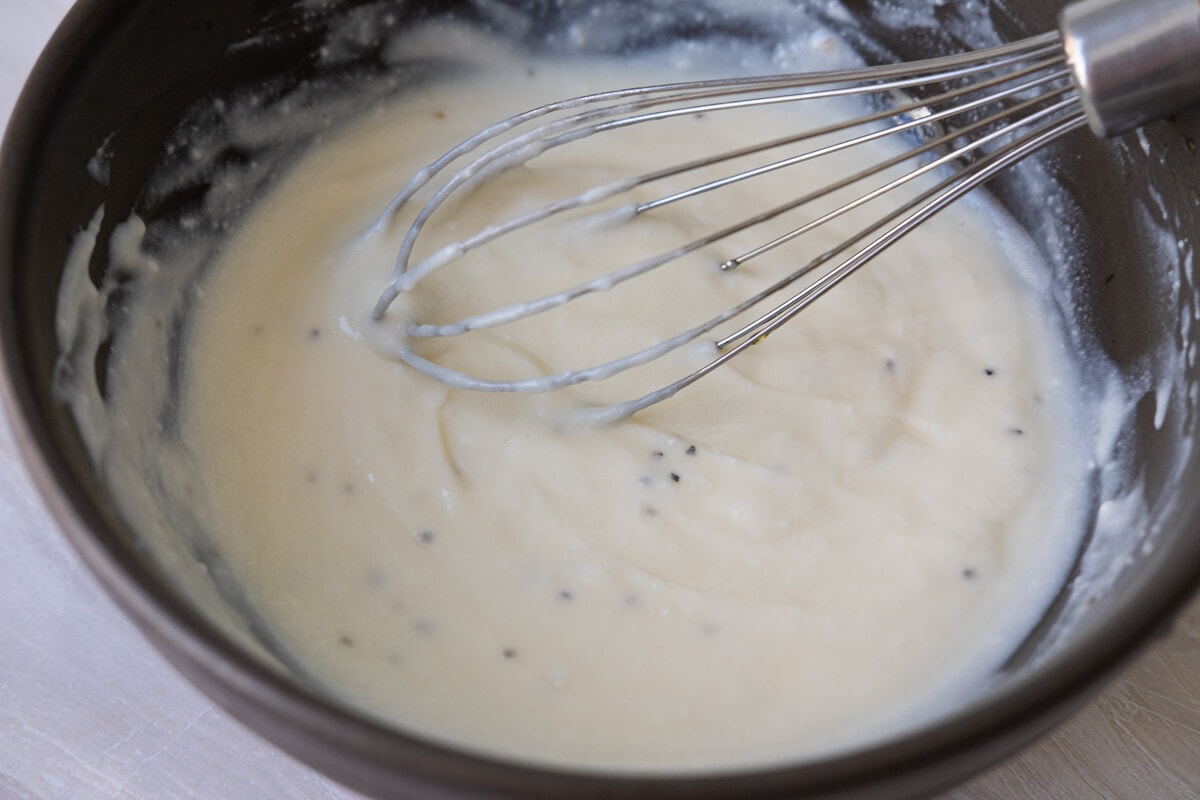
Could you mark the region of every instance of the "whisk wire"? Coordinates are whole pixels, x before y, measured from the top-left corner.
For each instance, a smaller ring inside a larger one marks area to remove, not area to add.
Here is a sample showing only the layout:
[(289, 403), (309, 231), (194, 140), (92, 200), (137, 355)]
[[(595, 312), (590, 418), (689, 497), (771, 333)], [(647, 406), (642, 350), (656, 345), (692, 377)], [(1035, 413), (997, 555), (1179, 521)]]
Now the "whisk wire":
[[(424, 338), (453, 336), (506, 324), (543, 313), (594, 292), (605, 291), (680, 258), (912, 159), (962, 136), (1043, 103), (1071, 90), (1060, 87), (974, 122), (825, 187), (731, 225), (682, 246), (549, 295), (492, 310), (448, 324), (407, 324), (408, 335)], [(894, 135), (906, 133), (916, 127), (951, 118), (1066, 78), (1063, 70), (1010, 87), (997, 94), (827, 145), (768, 165), (744, 171), (672, 196), (676, 200), (771, 172)], [(1003, 130), (989, 134), (865, 195), (750, 251), (722, 262), (721, 269), (729, 270), (805, 234), (876, 199), (883, 194), (982, 147), (1007, 133)], [(448, 252), (462, 254), (518, 229), (541, 221), (565, 209), (588, 204), (592, 200), (585, 195), (576, 195), (486, 228), (474, 236), (456, 243), (418, 266), (412, 276), (419, 278), (448, 262)], [(819, 129), (817, 133), (775, 141), (786, 143), (859, 126), (864, 122), (875, 122), (890, 113), (909, 114), (916, 106), (910, 104), (891, 112), (877, 112), (859, 120)], [(1060, 109), (1057, 105), (1020, 123), (1029, 124)], [(645, 184), (652, 172), (627, 182), (631, 184)], [(961, 97), (964, 92), (959, 90), (938, 97), (949, 99)], [(608, 184), (601, 193), (606, 198), (615, 193)], [(614, 217), (627, 218), (632, 211)]]
[[(976, 121), (843, 179), (666, 252), (561, 291), (517, 304), (505, 306), (448, 324), (407, 324), (409, 336), (427, 338), (453, 336), (506, 324), (543, 313), (593, 292), (606, 291), (622, 283), (765, 222), (941, 147), (958, 138), (997, 122), (1014, 112), (1022, 112), (1071, 91), (1068, 87), (1062, 87), (1014, 106), (1007, 112), (1000, 112)], [(1020, 127), (1076, 105), (1076, 101), (1068, 99), (1012, 124), (1008, 130), (995, 131), (926, 164), (750, 251), (721, 263), (721, 269), (729, 270), (801, 236), (876, 199), (901, 186), (959, 159)], [(911, 122), (840, 142), (787, 160), (790, 165), (908, 130), (920, 121)], [(496, 231), (518, 225), (527, 218), (557, 207), (556, 203), (504, 224), (485, 229), (477, 238), (491, 240), (499, 235)], [(794, 273), (794, 282), (828, 259), (813, 260), (808, 269)], [(1014, 92), (1060, 78), (1059, 74), (1016, 88)], [(761, 168), (732, 176), (735, 181), (750, 173), (762, 174)], [(886, 224), (892, 217), (885, 217), (879, 224)]]
[[(696, 87), (702, 87), (714, 95), (751, 89), (761, 90), (829, 83), (829, 73), (812, 73), (728, 78), (624, 88), (586, 95), (544, 104), (496, 122), (462, 141), (424, 168), (417, 171), (384, 209), (367, 233), (372, 236), (387, 226), (416, 193), (436, 176), (465, 155), (516, 128), (534, 120), (579, 107), (627, 100), (638, 97), (658, 98), (646, 101), (660, 103), (692, 97)], [(892, 88), (910, 88), (928, 80), (950, 79), (999, 68), (1028, 59), (1062, 53), (1058, 33), (1051, 32), (1039, 36), (970, 53), (955, 54), (912, 64), (879, 66), (838, 72), (837, 77), (844, 82), (908, 78), (903, 84)], [(611, 114), (628, 113), (630, 106), (616, 105), (609, 108)], [(924, 78), (915, 77), (923, 68), (928, 70)]]
[[(897, 154), (812, 191), (670, 249), (554, 293), (465, 317), (455, 322), (377, 326), (377, 344), (400, 361), (448, 385), (478, 391), (549, 392), (587, 381), (601, 380), (655, 360), (723, 326), (805, 279), (812, 279), (780, 303), (714, 341), (714, 356), (688, 374), (639, 398), (580, 413), (595, 423), (630, 415), (677, 393), (764, 339), (903, 236), (965, 194), (1059, 137), (1087, 123), (1057, 32), (1008, 46), (913, 64), (823, 74), (669, 84), (599, 93), (549, 104), (504, 120), (461, 143), (413, 177), (379, 218), (373, 231), (386, 226), (428, 183), (454, 167), (415, 212), (397, 255), (392, 280), (377, 302), (373, 317), (381, 320), (394, 300), (433, 272), (506, 235), (576, 209), (602, 204), (639, 187), (808, 141), (816, 142), (811, 149), (664, 193), (661, 197), (600, 211), (600, 220), (619, 221), (888, 137), (916, 138), (916, 142)], [(431, 361), (413, 350), (411, 338), (446, 337), (496, 327), (549, 311), (590, 293), (602, 292), (796, 210), (877, 177), (883, 181), (790, 230), (717, 265), (729, 270), (877, 201), (901, 187), (941, 173), (935, 184), (862, 226), (838, 243), (752, 294), (695, 325), (651, 345), (600, 364), (510, 380), (480, 378)], [(447, 201), (551, 150), (607, 131), (686, 116), (775, 104), (872, 96), (883, 105), (855, 118), (605, 183), (500, 221), (412, 261), (418, 238), (431, 218)], [(894, 178), (889, 173), (907, 163), (916, 165)], [(906, 90), (920, 90), (921, 96), (895, 98)]]
[[(552, 149), (604, 131), (690, 114), (745, 108), (750, 104), (769, 104), (858, 96), (868, 93), (894, 92), (989, 72), (1040, 57), (1061, 54), (1057, 34), (1050, 33), (1021, 42), (981, 51), (972, 55), (953, 55), (899, 67), (879, 67), (830, 73), (723, 79), (633, 88), (594, 94), (547, 104), (501, 121), (460, 143), (424, 169), (419, 171), (385, 209), (367, 235), (382, 231), (416, 193), (455, 162), (525, 123), (565, 111), (586, 108), (581, 112), (541, 124), (486, 151), (455, 172), (423, 206), (409, 227), (397, 255), (392, 279), (379, 298), (373, 315), (380, 320), (394, 299), (437, 268), (466, 254), (459, 244), (444, 249), (413, 270), (408, 267), (416, 241), (431, 216), (452, 196), (466, 192), (497, 174), (520, 165)], [(786, 94), (698, 105), (694, 101), (749, 91), (765, 91), (786, 87)], [(624, 181), (590, 195), (593, 203), (629, 188)], [(690, 106), (638, 114), (646, 107), (688, 101)], [(803, 92), (795, 91), (814, 86), (830, 86), (835, 88)]]
[[(1053, 137), (1083, 126), (1086, 120), (1076, 98), (1070, 97), (1022, 121), (1024, 127), (1043, 119), (1043, 125), (1001, 149), (985, 155), (965, 172), (953, 174), (869, 226), (842, 240), (837, 248), (827, 251), (788, 278), (799, 279), (861, 242), (872, 234), (901, 219), (906, 219), (897, 225), (901, 235), (911, 229), (907, 220), (915, 227), (965, 193), (990, 179), (997, 172), (1022, 159), (1042, 146), (1047, 132)], [(794, 316), (792, 308), (797, 303), (809, 304), (834, 285), (814, 283), (802, 293), (780, 304), (753, 321), (718, 341), (715, 347), (720, 351), (743, 339), (758, 339), (776, 329), (775, 320), (782, 318), (784, 322)], [(925, 171), (941, 167), (958, 159), (987, 143), (981, 139), (945, 155), (921, 168)], [(914, 171), (893, 183), (875, 190), (875, 194), (881, 195), (919, 176)], [(872, 251), (855, 266), (849, 268), (850, 273), (883, 250)], [(810, 223), (809, 230), (827, 220), (821, 219)], [(937, 200), (947, 196), (945, 205)], [(1061, 112), (1071, 112), (1066, 116), (1056, 116)], [(829, 215), (843, 211), (845, 205)], [(812, 298), (807, 298), (806, 292), (813, 292)], [(870, 251), (871, 244), (863, 250)]]
[[(953, 118), (1049, 83), (1060, 81), (1069, 74), (1065, 69), (1058, 72), (958, 106), (920, 115), (929, 108), (1001, 85), (1063, 63), (1063, 59), (1059, 57), (1015, 72), (928, 98), (881, 110), (864, 116), (713, 156), (638, 177), (639, 184), (711, 166), (743, 156), (826, 136), (873, 123), (893, 119), (905, 120), (887, 128), (816, 150), (703, 184), (636, 206), (636, 213), (642, 213), (750, 178), (882, 138)], [(809, 95), (797, 95), (796, 99), (808, 99)]]
[[(846, 243), (846, 248), (905, 213), (909, 215), (851, 257), (751, 324), (717, 343), (719, 355), (679, 380), (636, 399), (580, 413), (596, 423), (624, 417), (669, 398), (765, 338), (882, 251), (937, 212), (1003, 170), (1071, 130), (1086, 125), (1081, 109), (1063, 119), (1053, 120), (1005, 148), (986, 155), (972, 166), (972, 171), (948, 178)], [(698, 338), (792, 284), (819, 265), (812, 262), (738, 304), (692, 328), (632, 354), (590, 367), (517, 380), (485, 380), (434, 363), (396, 342), (383, 344), (402, 362), (452, 387), (481, 391), (514, 392), (551, 392), (590, 380), (600, 380), (650, 362)], [(1078, 104), (1070, 98), (1055, 105), (1058, 112)], [(826, 263), (834, 256), (828, 253), (816, 262)]]
[(761, 342), (854, 272), (939, 211), (1001, 172), (1069, 132), (1086, 126), (1086, 119), (1082, 114), (1051, 123), (1035, 134), (1027, 137), (1018, 145), (996, 154), (986, 167), (975, 172), (965, 181), (933, 199), (848, 259), (783, 304), (769, 323), (756, 330), (753, 337), (745, 337), (696, 370), (670, 384), (635, 399), (600, 407), (580, 409), (574, 416), (576, 423), (600, 425), (625, 418), (671, 397), (722, 366), (749, 348)]
[[(929, 173), (982, 149), (994, 141), (1011, 135), (1014, 130), (1079, 104), (1073, 97), (1034, 113), (1022, 119), (1011, 122), (1008, 127), (985, 134), (963, 146), (918, 167), (900, 177), (870, 191), (810, 222), (723, 263), (722, 269), (729, 270), (795, 239), (830, 221), (866, 205), (884, 195)], [(1009, 116), (1008, 112), (1000, 112), (967, 127), (942, 136), (908, 153), (883, 162), (881, 166), (871, 168), (824, 188), (817, 196), (823, 196), (910, 159), (915, 155), (922, 155), (977, 129), (985, 127)], [(1014, 108), (1024, 109), (1041, 102), (1040, 98)], [(1059, 94), (1070, 90), (1062, 89)]]

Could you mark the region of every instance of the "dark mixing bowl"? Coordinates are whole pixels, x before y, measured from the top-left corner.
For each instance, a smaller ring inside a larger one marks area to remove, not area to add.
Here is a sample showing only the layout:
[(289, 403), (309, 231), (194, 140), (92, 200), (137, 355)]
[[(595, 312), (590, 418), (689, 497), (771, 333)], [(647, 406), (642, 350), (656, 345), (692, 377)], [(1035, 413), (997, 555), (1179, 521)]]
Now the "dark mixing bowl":
[[(1080, 598), (1069, 585), (1037, 631), (1005, 667), (1003, 680), (971, 706), (892, 742), (792, 767), (705, 776), (622, 776), (532, 768), (473, 755), (398, 732), (310, 691), (245, 646), (188, 593), (124, 521), (90, 459), (71, 411), (56, 398), (54, 384), (60, 349), (55, 327), (59, 286), (72, 241), (104, 204), (101, 244), (131, 211), (151, 220), (178, 214), (206, 190), (202, 183), (164, 194), (145, 188), (200, 101), (235, 95), (244, 85), (274, 86), (280, 97), (302, 81), (349, 86), (362, 74), (395, 67), (367, 42), (340, 62), (335, 75), (318, 76), (316, 52), (330, 26), (354, 13), (369, 13), (381, 3), (356, 0), (321, 3), (280, 0), (207, 0), (201, 4), (142, 0), (80, 0), (49, 45), (18, 103), (0, 157), (0, 335), (5, 389), (16, 436), (48, 505), (87, 563), (150, 639), (182, 672), (239, 719), (284, 749), (350, 786), (378, 797), (460, 796), (905, 798), (948, 786), (1025, 745), (1081, 704), (1182, 605), (1200, 574), (1200, 463), (1196, 424), (1197, 292), (1192, 271), (1192, 235), (1200, 229), (1200, 162), (1195, 153), (1200, 121), (1190, 113), (1113, 144), (1076, 134), (1030, 168), (1053, 173), (1066, 189), (1068, 212), (1049, 216), (1026, 174), (1018, 171), (996, 184), (995, 193), (1044, 249), (1077, 316), (1089, 325), (1088, 341), (1116, 365), (1132, 388), (1129, 407), (1110, 454), (1122, 467), (1097, 494), (1097, 521), (1134, 488), (1144, 514), (1131, 515), (1116, 541), (1087, 543), (1099, 559), (1116, 565), (1105, 589)], [(847, 37), (870, 60), (921, 57), (989, 43), (974, 21), (984, 18), (1001, 39), (1053, 29), (1057, 10), (1041, 0), (1011, 0), (941, 5), (939, 26), (911, 26), (893, 11), (878, 14), (871, 2), (845, 2), (862, 23)], [(768, 45), (777, 33), (696, 3), (684, 14), (668, 13), (671, 3), (624, 2), (513, 2), (536, 9), (538, 24), (522, 33), (530, 43), (587, 4), (618, 16), (645, 15), (639, 41), (586, 40), (611, 53), (682, 37), (735, 36)], [(485, 27), (502, 25), (504, 2), (393, 2), (398, 24), (444, 12)], [(273, 158), (281, 166), (291, 156), (285, 147), (276, 152), (230, 152), (228, 158)], [(93, 277), (109, 268), (104, 246), (91, 259)], [(407, 64), (411, 80), (437, 63)], [(559, 39), (557, 55), (585, 45)], [(95, 371), (101, 384), (105, 351), (100, 348)], [(1097, 567), (1082, 555), (1077, 574)], [(817, 17), (832, 6), (812, 2)]]

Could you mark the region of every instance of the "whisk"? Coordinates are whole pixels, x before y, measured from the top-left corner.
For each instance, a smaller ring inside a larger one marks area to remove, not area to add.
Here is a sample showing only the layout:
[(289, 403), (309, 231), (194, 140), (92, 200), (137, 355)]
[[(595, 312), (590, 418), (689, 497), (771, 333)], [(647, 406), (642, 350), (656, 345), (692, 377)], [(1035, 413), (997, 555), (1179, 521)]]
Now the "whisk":
[[(976, 52), (904, 64), (829, 72), (676, 83), (609, 91), (546, 104), (501, 121), (468, 138), (415, 175), (380, 216), (376, 229), (386, 226), (424, 189), (427, 198), (414, 215), (399, 250), (392, 278), (373, 311), (381, 321), (397, 297), (448, 264), (513, 233), (654, 184), (783, 147), (794, 148), (790, 155), (715, 178), (705, 177), (688, 188), (606, 212), (609, 218), (630, 219), (758, 176), (845, 151), (885, 137), (906, 136), (912, 143), (899, 157), (869, 166), (779, 206), (734, 221), (729, 225), (664, 253), (653, 253), (596, 278), (538, 297), (439, 325), (406, 320), (384, 346), (391, 356), (452, 387), (481, 391), (545, 392), (608, 377), (654, 360), (701, 337), (713, 336), (716, 354), (696, 370), (643, 396), (593, 410), (593, 419), (603, 421), (626, 417), (676, 394), (764, 339), (873, 258), (951, 203), (1038, 150), (1086, 125), (1099, 137), (1116, 136), (1191, 105), (1200, 95), (1200, 0), (1084, 0), (1064, 8), (1058, 31)], [(417, 353), (415, 342), (506, 325), (638, 278), (690, 253), (853, 187), (866, 186), (857, 196), (720, 264), (722, 270), (732, 270), (919, 178), (934, 185), (862, 226), (836, 247), (798, 259), (800, 266), (755, 295), (652, 345), (604, 363), (510, 380), (487, 380), (449, 368)], [(493, 224), (415, 260), (414, 251), (429, 221), (453, 199), (552, 150), (613, 131), (683, 117), (779, 104), (858, 97), (867, 111), (856, 118), (596, 186)], [(896, 166), (916, 163), (896, 178)]]

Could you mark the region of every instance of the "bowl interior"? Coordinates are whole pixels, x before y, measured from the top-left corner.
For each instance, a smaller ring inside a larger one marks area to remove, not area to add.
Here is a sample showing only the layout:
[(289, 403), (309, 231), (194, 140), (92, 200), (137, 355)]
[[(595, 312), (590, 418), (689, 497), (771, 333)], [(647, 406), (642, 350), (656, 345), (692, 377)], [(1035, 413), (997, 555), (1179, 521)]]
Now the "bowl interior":
[[(745, 776), (718, 776), (699, 784), (665, 779), (633, 780), (527, 770), (435, 747), (382, 727), (313, 692), (278, 653), (203, 537), (147, 538), (130, 529), (89, 455), (87, 429), (60, 399), (65, 367), (55, 322), (64, 269), (81, 232), (97, 221), (88, 270), (97, 283), (113, 268), (109, 250), (115, 225), (135, 213), (157, 231), (171, 231), (203, 204), (216, 170), (198, 170), (191, 180), (164, 183), (155, 177), (250, 89), (274, 103), (306, 94), (346, 94), (350, 106), (386, 99), (357, 89), (362, 77), (389, 70), (399, 76), (394, 92), (435, 79), (455, 67), (453, 55), (382, 58), (383, 41), (364, 40), (331, 70), (315, 55), (353, 16), (375, 14), (384, 4), (351, 0), (318, 4), (271, 0), (171, 4), (131, 1), (79, 3), (42, 60), (12, 119), (0, 166), (0, 282), (4, 362), (18, 430), (42, 489), (77, 546), (151, 638), (200, 685), (265, 734), (346, 782), (385, 796), (445, 785), (527, 794), (552, 793), (570, 779), (580, 791), (677, 794), (784, 790), (797, 796), (901, 796), (947, 783), (1020, 745), (1071, 708), (1183, 602), (1200, 573), (1200, 493), (1196, 493), (1196, 360), (1200, 291), (1193, 283), (1191, 235), (1200, 227), (1200, 162), (1194, 152), (1200, 121), (1191, 113), (1110, 143), (1077, 134), (998, 181), (991, 190), (1032, 235), (1057, 273), (1056, 300), (1088, 324), (1079, 346), (1105, 355), (1123, 376), (1107, 427), (1097, 434), (1094, 528), (1072, 578), (1045, 619), (1007, 665), (1006, 678), (974, 706), (902, 741), (810, 765)], [(859, 21), (845, 36), (869, 60), (911, 59), (974, 47), (1054, 28), (1054, 10), (1035, 0), (939, 5), (937, 27), (895, 12), (895, 4), (848, 0), (843, 6)], [(584, 37), (593, 51), (615, 55), (683, 37), (736, 37), (770, 46), (787, 33), (768, 29), (734, 6), (712, 5), (684, 15), (663, 3), (629, 3), (609, 8), (644, 19), (637, 38)], [(386, 8), (408, 25), (442, 14), (506, 34), (526, 47), (571, 48), (547, 43), (546, 33), (578, 21), (583, 3), (543, 4), (519, 26), (503, 3), (435, 2)], [(259, 163), (244, 200), (251, 201), (305, 148), (304, 135), (224, 145), (209, 157), (212, 165)], [(70, 380), (87, 382), (103, 401), (110, 339), (102, 338)], [(208, 214), (214, 242), (236, 226), (243, 204)], [(1049, 172), (1066, 193), (1052, 208), (1039, 189)], [(836, 27), (839, 16), (823, 5), (812, 13)], [(315, 136), (338, 120), (325, 120), (304, 133)], [(182, 320), (168, 334), (182, 336)]]

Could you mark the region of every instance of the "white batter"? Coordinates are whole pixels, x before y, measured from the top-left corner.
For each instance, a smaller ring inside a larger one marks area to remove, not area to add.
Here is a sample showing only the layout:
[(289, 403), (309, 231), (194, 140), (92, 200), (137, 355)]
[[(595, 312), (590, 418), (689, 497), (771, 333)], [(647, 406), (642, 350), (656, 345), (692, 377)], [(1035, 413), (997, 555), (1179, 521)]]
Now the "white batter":
[[(192, 323), (183, 434), (204, 475), (216, 541), (270, 626), (311, 673), (351, 702), (409, 731), (524, 760), (628, 769), (719, 768), (806, 757), (868, 741), (957, 704), (981, 686), (1038, 619), (1061, 584), (1078, 544), (1084, 477), (1076, 427), (1074, 378), (1055, 320), (1011, 266), (1037, 274), (1019, 235), (1000, 216), (961, 204), (879, 259), (769, 341), (676, 398), (611, 428), (566, 433), (545, 420), (585, 399), (624, 399), (658, 374), (544, 397), (455, 392), (383, 357), (364, 340), (365, 317), (388, 276), (399, 235), (359, 245), (356, 238), (407, 176), (460, 137), (535, 100), (651, 79), (644, 66), (499, 67), (487, 75), (420, 95), (315, 150), (259, 209), (227, 249)], [(773, 274), (768, 260), (731, 275), (696, 269), (644, 282), (613, 330), (611, 308), (585, 303), (509, 334), (438, 353), (449, 362), (484, 374), (528, 372), (533, 359), (561, 368), (600, 361), (613, 341), (627, 348), (698, 319), (696, 308), (724, 306)], [(705, 231), (729, 218), (726, 205), (667, 214), (620, 238), (588, 239), (578, 231), (515, 242), (513, 251), (445, 281), (465, 297), (424, 286), (412, 313), (440, 319), (504, 296), (533, 297), (524, 258), (554, 253), (556, 269), (582, 274), (661, 249), (679, 225)], [(532, 188), (580, 174), (599, 182), (613, 158), (655, 166), (741, 139), (746, 117), (692, 121), (688, 135), (641, 134), (635, 145), (578, 151), (527, 179)], [(743, 206), (754, 210), (789, 198), (794, 185), (745, 188)], [(754, 124), (779, 136), (792, 124), (785, 112), (771, 112)], [(475, 199), (485, 207), (509, 201), (498, 188)], [(459, 210), (463, 232), (476, 227), (470, 203)]]

